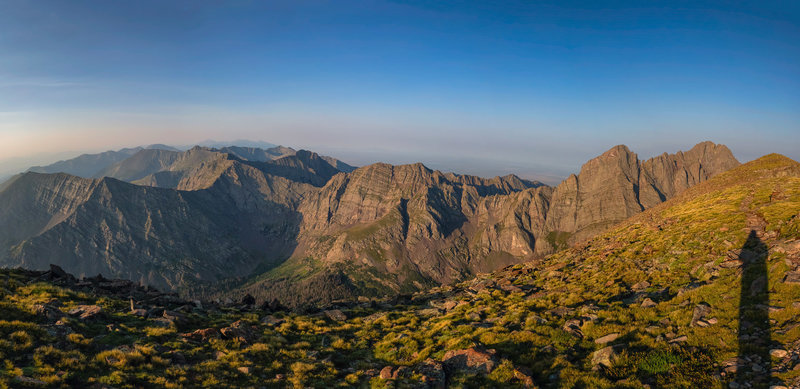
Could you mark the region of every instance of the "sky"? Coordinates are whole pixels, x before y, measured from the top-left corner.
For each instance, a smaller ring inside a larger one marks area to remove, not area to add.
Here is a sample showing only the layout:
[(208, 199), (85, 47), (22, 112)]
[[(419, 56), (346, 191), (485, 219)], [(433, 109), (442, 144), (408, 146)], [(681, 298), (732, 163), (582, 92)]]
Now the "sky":
[(642, 158), (684, 150), (705, 139), (728, 145), (741, 162), (775, 151), (800, 161), (800, 2), (794, 1), (639, 1), (535, 2), (405, 1), (96, 1), (0, 0), (0, 172), (79, 154), (154, 143), (188, 145), (207, 140), (252, 139), (317, 151), (359, 166), (373, 162), (406, 163), (420, 161), (433, 168), (487, 176), (513, 174), (554, 182), (579, 169), (582, 163), (617, 144), (626, 144)]

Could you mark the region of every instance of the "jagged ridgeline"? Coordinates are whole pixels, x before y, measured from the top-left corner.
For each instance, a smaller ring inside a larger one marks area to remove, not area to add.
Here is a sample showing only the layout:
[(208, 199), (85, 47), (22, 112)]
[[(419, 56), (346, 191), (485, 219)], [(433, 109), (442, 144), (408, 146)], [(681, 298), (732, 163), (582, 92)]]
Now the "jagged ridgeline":
[[(586, 164), (556, 188), (510, 176), (487, 179), (430, 170), (421, 164), (394, 166), (378, 163), (356, 169), (330, 157), (279, 147), (268, 149), (231, 147), (216, 149), (197, 147), (184, 152), (158, 147), (142, 149), (119, 161), (117, 153), (105, 166), (90, 157), (98, 171), (61, 169), (87, 178), (62, 173), (46, 174), (31, 172), (15, 177), (0, 188), (0, 264), (43, 270), (52, 262), (77, 275), (119, 277), (192, 296), (239, 296), (249, 293), (261, 300), (278, 299), (291, 306), (326, 303), (338, 299), (404, 293), (465, 279), (472, 275), (543, 256), (582, 241), (713, 176), (739, 165), (726, 146), (705, 142), (689, 150), (642, 161), (624, 146), (617, 146)], [(81, 165), (77, 162), (60, 164), (68, 167)]]
[(554, 254), (515, 265), (459, 283), (406, 295), (335, 304), (315, 313), (298, 313), (254, 304), (252, 297), (227, 305), (188, 301), (125, 281), (93, 277), (78, 280), (56, 267), (46, 271), (0, 269), (0, 359), (4, 368), (0, 384), (15, 387), (310, 387), (327, 388), (340, 386), (434, 388), (452, 387), (569, 388), (800, 388), (800, 163), (778, 155), (769, 155), (722, 173), (622, 222), (590, 240)]

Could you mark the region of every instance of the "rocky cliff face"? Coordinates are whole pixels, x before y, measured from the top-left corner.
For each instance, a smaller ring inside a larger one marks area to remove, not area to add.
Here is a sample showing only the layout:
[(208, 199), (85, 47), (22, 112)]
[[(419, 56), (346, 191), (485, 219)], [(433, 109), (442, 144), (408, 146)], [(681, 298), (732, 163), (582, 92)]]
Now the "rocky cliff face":
[(220, 153), (198, 146), (184, 152), (163, 150), (142, 150), (129, 158), (113, 165), (95, 175), (95, 178), (110, 177), (140, 185), (187, 190), (201, 189), (208, 186), (218, 176), (220, 171), (230, 166), (228, 154)]
[[(315, 177), (315, 172), (306, 170), (305, 163), (319, 159), (315, 154), (301, 155), (294, 165), (281, 167), (279, 174), (272, 174), (266, 165), (235, 160), (226, 155), (198, 149), (178, 155), (170, 166), (175, 166), (199, 154), (205, 158), (177, 184), (179, 190), (131, 184), (110, 178), (84, 179), (63, 174), (51, 175), (28, 173), (18, 178), (0, 193), (0, 241), (3, 245), (0, 260), (3, 265), (40, 269), (54, 262), (79, 275), (105, 274), (121, 277), (171, 290), (249, 275), (259, 267), (268, 267), (287, 257), (296, 244), (300, 218), (295, 209), (304, 194), (314, 189), (313, 185), (288, 178), (283, 176)], [(311, 180), (326, 180), (328, 176)]]
[[(397, 166), (375, 164), (335, 176), (318, 191), (309, 192), (298, 209), (303, 218), (298, 239), (298, 246), (288, 261), (245, 289), (255, 295), (269, 289), (264, 297), (315, 299), (297, 292), (323, 275), (345, 274), (356, 293), (401, 293), (456, 280), (478, 272), (487, 272), (509, 264), (544, 255), (592, 237), (623, 220), (670, 198), (685, 189), (739, 164), (726, 147), (708, 142), (697, 145), (686, 153), (666, 154), (643, 162), (625, 146), (617, 146), (585, 164), (578, 175), (572, 175), (554, 189), (511, 176), (488, 179), (432, 171), (421, 164)], [(272, 288), (277, 283), (284, 285), (278, 290)]]
[(145, 149), (103, 172), (134, 184), (109, 178), (88, 180), (65, 175), (23, 175), (0, 190), (0, 264), (42, 268), (53, 262), (76, 274), (102, 273), (173, 289), (215, 282), (223, 292), (240, 284), (245, 277), (255, 277), (234, 293), (248, 292), (260, 298), (279, 298), (291, 303), (323, 302), (335, 298), (402, 293), (452, 281), (552, 252), (592, 236), (629, 217), (738, 164), (726, 147), (707, 142), (683, 152), (642, 161), (625, 146), (617, 146), (591, 161), (555, 188), (509, 176), (488, 179), (434, 171), (421, 164), (395, 166), (378, 163), (348, 172), (336, 168), (327, 158), (303, 150), (272, 159), (253, 150), (233, 150), (229, 153), (198, 147), (185, 152)]
[[(685, 153), (664, 154), (643, 162), (625, 146), (617, 146), (583, 165), (579, 174), (571, 176), (554, 189), (545, 229), (567, 243), (573, 243), (588, 239), (611, 226), (643, 210), (656, 205), (692, 186), (739, 165), (727, 147), (704, 141)], [(537, 247), (537, 253), (543, 254), (551, 252), (559, 246), (551, 240), (550, 244)]]
[(235, 162), (250, 166), (276, 176), (281, 176), (291, 180), (321, 186), (325, 184), (332, 176), (341, 171), (333, 166), (328, 160), (339, 161), (331, 158), (327, 158), (306, 150), (297, 151), (280, 146), (270, 149), (227, 147), (220, 149), (212, 149), (197, 146), (184, 152), (161, 150), (142, 150), (129, 158), (113, 165), (95, 175), (96, 178), (110, 177), (140, 185), (187, 190), (198, 190), (208, 188), (225, 171), (231, 168)]

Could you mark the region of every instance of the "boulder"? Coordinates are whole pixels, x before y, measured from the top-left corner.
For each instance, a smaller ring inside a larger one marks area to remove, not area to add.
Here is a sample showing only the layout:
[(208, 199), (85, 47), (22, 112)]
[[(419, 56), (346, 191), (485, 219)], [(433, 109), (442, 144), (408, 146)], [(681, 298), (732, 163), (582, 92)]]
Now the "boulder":
[(447, 300), (441, 307), (447, 311), (449, 311), (453, 309), (458, 306), (458, 303), (456, 301), (452, 300)]
[(427, 388), (436, 389), (444, 389), (446, 384), (446, 376), (443, 364), (430, 358), (429, 358), (414, 367), (413, 371), (421, 376), (421, 380)]
[(70, 279), (74, 280), (74, 277), (66, 272), (59, 266), (54, 264), (50, 264), (50, 273), (54, 279)]
[(228, 339), (240, 341), (242, 343), (252, 343), (256, 337), (256, 327), (250, 325), (243, 321), (239, 320), (226, 327), (221, 329), (220, 332), (222, 336)]
[(787, 271), (783, 280), (784, 283), (800, 284), (800, 270), (796, 271)]
[(563, 317), (573, 312), (575, 310), (566, 307), (560, 306), (562, 307), (558, 307), (548, 310), (547, 313), (548, 313), (555, 316)]
[(651, 308), (657, 306), (657, 302), (656, 304), (652, 299), (648, 297), (649, 298), (645, 298), (641, 304), (641, 307), (646, 308)]
[(515, 367), (513, 372), (514, 374), (514, 378), (517, 379), (524, 388), (532, 389), (536, 387), (532, 377), (532, 373), (529, 369), (522, 367)]
[(269, 301), (266, 301), (261, 305), (261, 309), (267, 311), (271, 311), (273, 312), (286, 310), (286, 307), (281, 304), (277, 299), (273, 299)]
[(49, 385), (45, 382), (34, 378), (23, 376), (17, 376), (16, 378), (15, 376), (15, 381), (26, 386), (31, 387), (45, 387)]
[(619, 355), (615, 350), (614, 346), (608, 346), (594, 352), (592, 355), (591, 363), (593, 367), (603, 366), (608, 368), (612, 367), (613, 363)]
[(674, 344), (683, 343), (687, 341), (688, 341), (688, 336), (684, 335), (682, 335), (674, 338), (667, 343)]
[(185, 356), (182, 352), (173, 351), (168, 354), (172, 362), (179, 365), (183, 365), (187, 364), (187, 361)]
[(393, 372), (394, 368), (391, 366), (386, 366), (380, 371), (379, 376), (379, 378), (382, 379), (386, 380), (394, 378), (393, 377)]
[(452, 371), (464, 371), (470, 373), (482, 373), (487, 374), (492, 372), (499, 362), (496, 351), (492, 349), (486, 349), (480, 345), (466, 349), (458, 350), (453, 350), (446, 352), (443, 359), (443, 365)]
[(261, 319), (261, 322), (266, 325), (270, 326), (274, 326), (282, 324), (282, 323), (286, 321), (284, 319), (276, 318), (275, 316), (271, 315), (267, 315)]
[(250, 294), (246, 294), (242, 299), (241, 303), (244, 305), (248, 306), (252, 306), (255, 305), (256, 301), (256, 299), (251, 295)]
[(213, 338), (220, 338), (220, 331), (214, 328), (207, 328), (205, 329), (199, 329), (189, 333), (182, 334), (183, 337), (190, 340), (198, 342), (206, 342)]
[(170, 321), (176, 325), (176, 326), (185, 325), (187, 321), (186, 316), (177, 312), (168, 310), (164, 310), (162, 317)]
[(435, 316), (441, 314), (441, 311), (437, 308), (426, 308), (424, 309), (420, 309), (416, 311), (417, 314), (421, 316)]
[(638, 292), (640, 292), (646, 290), (651, 285), (648, 281), (644, 280), (644, 281), (639, 282), (631, 286), (631, 290)]
[(741, 267), (743, 263), (741, 260), (737, 259), (731, 259), (720, 263), (720, 267), (728, 269), (731, 268), (736, 268)]
[(103, 313), (102, 307), (95, 305), (80, 305), (68, 311), (68, 315), (74, 316), (78, 316), (79, 319), (84, 320), (93, 320), (99, 318)]
[(567, 320), (562, 328), (565, 331), (580, 338), (584, 336), (581, 329), (582, 321), (577, 319), (570, 319), (572, 320)]
[(697, 322), (705, 318), (712, 310), (710, 305), (704, 302), (701, 302), (695, 306), (692, 317), (690, 323), (691, 327), (697, 326)]
[(334, 310), (327, 310), (323, 312), (325, 316), (332, 320), (337, 321), (346, 321), (347, 317), (342, 311), (337, 309), (332, 309)]
[(774, 349), (770, 350), (770, 356), (780, 359), (785, 357), (788, 353), (786, 350), (780, 349)]
[(407, 376), (409, 371), (409, 369), (405, 366), (399, 366), (399, 367), (395, 369), (392, 373), (392, 379), (401, 379)]
[(52, 306), (48, 304), (34, 304), (32, 308), (33, 313), (49, 322), (53, 322), (57, 321), (63, 317), (64, 313), (57, 308)]
[(522, 292), (521, 288), (515, 285), (511, 284), (503, 284), (499, 285), (499, 288), (507, 292), (512, 293), (518, 292)]
[(611, 333), (596, 339), (594, 343), (601, 344), (606, 344), (612, 342), (617, 339), (620, 335), (619, 333)]

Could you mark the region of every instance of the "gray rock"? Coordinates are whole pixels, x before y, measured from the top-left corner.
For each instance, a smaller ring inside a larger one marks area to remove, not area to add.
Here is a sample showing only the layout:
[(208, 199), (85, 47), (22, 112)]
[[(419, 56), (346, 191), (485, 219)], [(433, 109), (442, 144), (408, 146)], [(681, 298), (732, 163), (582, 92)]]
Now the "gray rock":
[(592, 355), (591, 364), (594, 366), (599, 366), (612, 367), (613, 363), (616, 359), (618, 357), (618, 353), (615, 351), (614, 346), (608, 346), (596, 351)]
[(388, 380), (393, 378), (394, 367), (392, 366), (385, 366), (384, 368), (380, 370), (379, 377), (381, 379)]
[(499, 362), (496, 351), (492, 349), (486, 349), (481, 346), (476, 346), (467, 349), (457, 350), (453, 350), (446, 352), (443, 358), (443, 364), (452, 370), (463, 371), (470, 373), (482, 373), (486, 374), (491, 373)]
[(684, 335), (680, 336), (678, 336), (670, 340), (668, 343), (673, 344), (683, 343), (687, 341), (688, 341), (688, 336)]
[(712, 309), (710, 305), (704, 302), (700, 302), (702, 303), (697, 304), (694, 309), (692, 317), (690, 322), (690, 326), (696, 326), (698, 321), (702, 319), (711, 312)]
[(631, 286), (631, 290), (639, 292), (646, 290), (651, 285), (648, 281), (644, 280)]
[(337, 321), (346, 321), (347, 317), (342, 311), (337, 309), (332, 309), (334, 310), (327, 310), (323, 312), (325, 316), (332, 320)]
[(796, 284), (800, 284), (800, 270), (796, 270), (798, 271), (787, 271), (783, 280), (783, 282), (788, 283)]
[(621, 335), (618, 333), (611, 333), (596, 339), (594, 343), (601, 344), (606, 344), (615, 341)]
[(264, 325), (274, 326), (282, 324), (282, 323), (286, 321), (284, 319), (276, 318), (275, 316), (271, 315), (266, 315), (261, 321)]
[(770, 356), (780, 359), (785, 357), (788, 353), (786, 350), (780, 349), (774, 349), (770, 350)]
[(641, 307), (646, 308), (651, 308), (657, 306), (657, 303), (656, 303), (651, 299), (648, 297), (649, 298), (645, 298), (641, 304)]
[(102, 307), (95, 305), (80, 305), (68, 311), (68, 315), (74, 316), (78, 316), (79, 319), (84, 320), (91, 320), (99, 318), (103, 313)]
[(185, 324), (187, 320), (185, 315), (181, 314), (177, 312), (166, 310), (165, 309), (162, 315), (163, 318), (172, 322), (180, 326)]
[(446, 384), (446, 375), (444, 369), (443, 364), (430, 358), (429, 358), (414, 367), (413, 371), (421, 376), (421, 381), (425, 384), (427, 388), (436, 389), (444, 389)]

